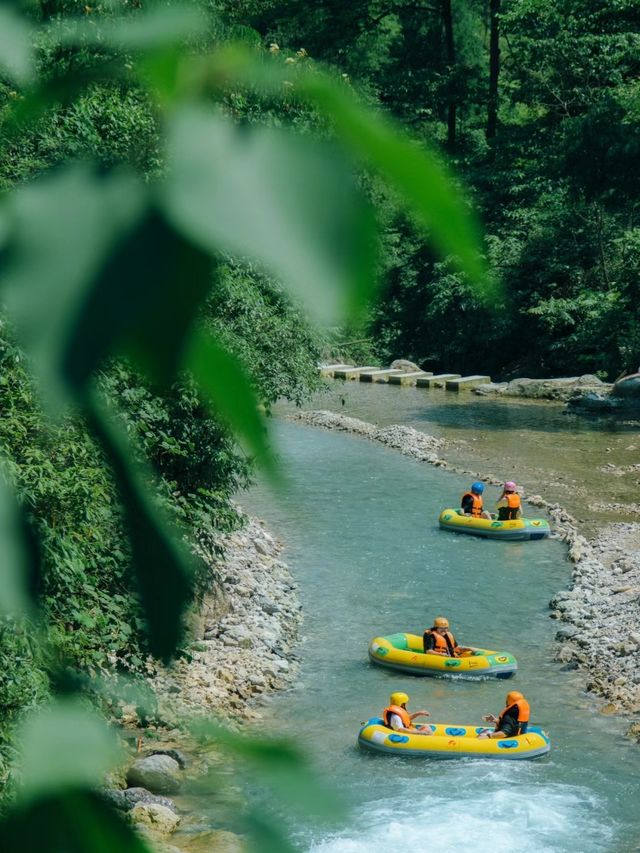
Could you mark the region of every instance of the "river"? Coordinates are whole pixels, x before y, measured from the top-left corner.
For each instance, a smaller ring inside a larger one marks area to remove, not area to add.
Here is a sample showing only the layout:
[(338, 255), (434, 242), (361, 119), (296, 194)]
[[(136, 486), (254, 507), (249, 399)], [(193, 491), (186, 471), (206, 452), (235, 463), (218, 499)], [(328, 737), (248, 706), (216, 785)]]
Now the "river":
[[(447, 440), (446, 458), (455, 466), (523, 484), (526, 494), (541, 494), (548, 500), (564, 506), (581, 522), (582, 532), (588, 535), (608, 521), (638, 521), (636, 494), (640, 491), (640, 472), (629, 467), (637, 462), (640, 449), (640, 422), (612, 416), (586, 417), (568, 413), (562, 403), (508, 398), (480, 397), (467, 392), (460, 393), (329, 379), (324, 389), (305, 404), (304, 409), (327, 409), (380, 425), (403, 424)], [(294, 409), (293, 405), (282, 405), (276, 410), (286, 414)], [(611, 502), (624, 508), (611, 510)]]
[[(439, 531), (436, 520), (441, 507), (455, 503), (469, 482), (461, 476), (419, 463), (361, 439), (279, 421), (274, 428), (290, 486), (276, 498), (269, 488), (259, 484), (242, 499), (246, 510), (262, 518), (286, 544), (285, 557), (299, 583), (304, 613), (300, 680), (295, 689), (274, 695), (265, 708), (265, 726), (295, 740), (311, 754), (318, 769), (349, 808), (349, 820), (335, 827), (319, 827), (293, 820), (290, 831), (301, 849), (325, 853), (417, 853), (435, 847), (443, 851), (628, 851), (640, 849), (640, 780), (636, 772), (640, 749), (623, 737), (624, 721), (599, 714), (589, 696), (581, 692), (582, 677), (552, 661), (556, 624), (549, 619), (547, 603), (553, 593), (567, 585), (570, 573), (563, 546), (555, 540), (505, 544)], [(544, 725), (553, 742), (550, 756), (533, 762), (440, 761), (412, 760), (362, 753), (355, 747), (359, 722), (383, 710), (391, 690), (402, 689), (411, 695), (410, 709), (427, 708), (436, 722), (477, 723), (483, 713), (500, 711), (508, 685), (523, 690), (531, 702), (533, 720)], [(367, 663), (367, 643), (374, 635), (405, 630), (421, 631), (438, 614), (448, 615), (459, 642), (507, 649), (517, 656), (520, 670), (513, 681), (479, 683), (403, 677)]]

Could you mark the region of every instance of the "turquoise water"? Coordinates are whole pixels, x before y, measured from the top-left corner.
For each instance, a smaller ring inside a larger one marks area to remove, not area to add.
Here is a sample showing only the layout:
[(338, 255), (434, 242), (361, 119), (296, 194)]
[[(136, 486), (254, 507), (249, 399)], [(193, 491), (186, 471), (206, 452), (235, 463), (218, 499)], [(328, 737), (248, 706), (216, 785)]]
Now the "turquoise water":
[[(361, 439), (281, 422), (276, 431), (290, 486), (279, 498), (260, 484), (242, 499), (247, 510), (261, 517), (286, 544), (285, 557), (298, 581), (304, 610), (300, 681), (294, 689), (275, 696), (266, 709), (266, 727), (295, 739), (312, 755), (317, 768), (351, 810), (346, 823), (329, 828), (293, 822), (292, 833), (301, 849), (334, 853), (417, 853), (436, 847), (442, 851), (628, 851), (640, 849), (640, 780), (636, 772), (640, 749), (622, 736), (624, 722), (598, 714), (591, 699), (582, 692), (583, 678), (551, 660), (556, 623), (549, 619), (547, 603), (554, 592), (566, 586), (570, 575), (564, 547), (557, 541), (503, 543), (452, 534), (436, 528), (439, 509), (455, 503), (468, 483), (458, 476), (409, 459)], [(500, 711), (508, 686), (524, 691), (532, 704), (532, 720), (544, 725), (552, 740), (551, 756), (532, 762), (447, 761), (409, 760), (360, 752), (355, 745), (359, 722), (383, 710), (391, 690), (403, 689), (411, 696), (410, 709), (428, 708), (433, 722), (478, 723), (483, 713)], [(367, 642), (377, 634), (408, 630), (419, 632), (438, 614), (448, 615), (459, 642), (510, 650), (519, 660), (519, 673), (510, 682), (467, 682), (404, 677), (367, 662)]]

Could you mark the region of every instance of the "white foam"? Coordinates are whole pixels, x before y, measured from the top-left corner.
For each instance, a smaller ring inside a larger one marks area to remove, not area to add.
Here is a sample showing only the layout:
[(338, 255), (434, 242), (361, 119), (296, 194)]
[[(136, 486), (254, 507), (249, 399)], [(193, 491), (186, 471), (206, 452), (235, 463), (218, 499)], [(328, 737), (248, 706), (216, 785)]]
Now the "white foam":
[[(422, 784), (411, 804), (397, 798), (370, 803), (355, 817), (354, 824), (348, 831), (314, 842), (309, 849), (315, 853), (398, 853), (422, 853), (432, 849), (442, 853), (554, 853), (601, 851), (612, 837), (612, 828), (596, 799), (590, 791), (572, 786), (554, 784), (542, 789), (539, 785), (519, 784), (496, 786), (490, 778), (493, 774), (489, 773), (476, 791), (452, 790), (450, 798), (430, 793)], [(435, 773), (428, 788), (432, 792), (437, 788)]]

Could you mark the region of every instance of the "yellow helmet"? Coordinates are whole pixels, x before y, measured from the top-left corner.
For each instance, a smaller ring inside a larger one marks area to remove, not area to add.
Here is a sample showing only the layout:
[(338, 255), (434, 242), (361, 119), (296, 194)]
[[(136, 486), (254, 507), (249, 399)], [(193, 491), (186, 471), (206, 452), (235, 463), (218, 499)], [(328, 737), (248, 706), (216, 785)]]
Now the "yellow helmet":
[(434, 627), (443, 628), (449, 628), (449, 622), (447, 618), (442, 616), (437, 616), (434, 620)]
[(392, 705), (401, 706), (409, 702), (409, 697), (406, 693), (398, 691), (391, 694), (390, 699), (390, 704)]
[(518, 691), (510, 691), (506, 697), (506, 705), (510, 705), (514, 703), (519, 700), (524, 699), (524, 697), (522, 693)]

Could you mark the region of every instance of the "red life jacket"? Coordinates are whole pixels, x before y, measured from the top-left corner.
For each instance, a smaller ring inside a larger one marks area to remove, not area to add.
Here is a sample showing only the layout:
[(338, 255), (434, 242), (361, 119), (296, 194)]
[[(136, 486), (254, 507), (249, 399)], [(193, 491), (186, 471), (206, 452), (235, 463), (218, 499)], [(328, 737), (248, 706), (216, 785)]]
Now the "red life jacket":
[(455, 656), (456, 643), (455, 638), (448, 630), (444, 635), (432, 628), (425, 631), (423, 635), (423, 644), (426, 637), (430, 635), (434, 637), (434, 651), (440, 652), (444, 652), (451, 657)]
[(392, 728), (390, 718), (392, 714), (398, 715), (402, 722), (403, 728), (411, 728), (411, 720), (408, 712), (400, 706), (390, 705), (383, 711), (383, 719), (385, 727)]
[(483, 508), (483, 500), (481, 496), (477, 495), (472, 492), (468, 492), (463, 495), (463, 500), (467, 497), (471, 497), (473, 501), (471, 513), (472, 517), (481, 517)]
[(508, 711), (515, 707), (518, 707), (518, 716), (517, 720), (518, 724), (518, 730), (516, 735), (522, 734), (526, 731), (528, 722), (530, 718), (530, 707), (528, 702), (524, 699), (520, 699), (503, 710), (499, 717), (495, 727), (495, 731), (500, 731), (500, 726), (505, 715)]

